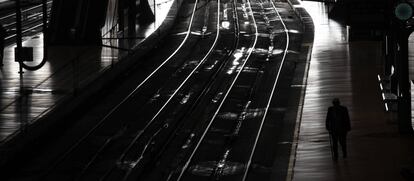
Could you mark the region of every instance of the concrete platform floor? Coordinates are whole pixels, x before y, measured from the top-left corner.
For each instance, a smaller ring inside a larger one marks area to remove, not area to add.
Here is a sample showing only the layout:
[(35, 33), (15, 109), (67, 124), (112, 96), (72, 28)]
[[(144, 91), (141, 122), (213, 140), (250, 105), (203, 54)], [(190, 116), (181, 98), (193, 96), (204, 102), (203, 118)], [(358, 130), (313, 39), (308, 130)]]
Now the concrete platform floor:
[[(384, 106), (382, 102), (377, 78), (377, 74), (381, 73), (381, 42), (369, 41), (362, 41), (348, 42), (346, 28), (332, 20), (328, 19), (326, 9), (322, 3), (306, 1), (301, 1), (303, 5), (312, 17), (315, 25), (315, 37), (304, 104), (293, 176), (287, 180), (302, 181), (319, 181), (350, 180), (356, 181), (369, 180), (384, 180), (391, 181), (404, 180), (400, 173), (403, 168), (414, 166), (414, 138), (399, 135), (397, 125), (390, 114), (384, 111)], [(331, 157), (328, 133), (325, 129), (325, 121), (327, 108), (331, 105), (331, 100), (335, 97), (340, 98), (343, 105), (348, 107), (351, 119), (352, 129), (348, 136), (348, 158), (334, 162)]]

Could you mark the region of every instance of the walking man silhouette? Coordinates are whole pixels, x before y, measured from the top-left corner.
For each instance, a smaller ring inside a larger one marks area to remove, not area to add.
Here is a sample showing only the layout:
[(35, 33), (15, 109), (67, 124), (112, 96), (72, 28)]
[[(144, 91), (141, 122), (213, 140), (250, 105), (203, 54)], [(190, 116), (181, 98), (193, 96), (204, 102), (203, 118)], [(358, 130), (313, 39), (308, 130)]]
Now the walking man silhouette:
[(343, 155), (343, 159), (347, 157), (347, 153), (346, 138), (347, 134), (351, 129), (350, 120), (348, 110), (345, 106), (340, 105), (340, 101), (338, 98), (334, 98), (332, 101), (333, 106), (329, 107), (328, 110), (326, 120), (326, 128), (329, 132), (332, 146), (333, 158), (335, 161), (338, 160), (338, 141), (341, 146)]

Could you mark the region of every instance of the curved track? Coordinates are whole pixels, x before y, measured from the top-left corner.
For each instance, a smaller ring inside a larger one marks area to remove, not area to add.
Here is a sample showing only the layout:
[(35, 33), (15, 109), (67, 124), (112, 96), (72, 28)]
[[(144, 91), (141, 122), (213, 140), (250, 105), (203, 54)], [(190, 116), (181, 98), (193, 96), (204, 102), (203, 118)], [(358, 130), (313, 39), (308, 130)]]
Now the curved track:
[(276, 89), (289, 45), (289, 35), (282, 18), (272, 1), (246, 0), (233, 1), (227, 0), (208, 1), (194, 0), (185, 3), (174, 29), (186, 29), (180, 32), (171, 32), (170, 37), (177, 46), (165, 46), (161, 53), (151, 56), (149, 62), (161, 62), (150, 70), (135, 72), (144, 76), (136, 80), (136, 86), (88, 131), (58, 158), (42, 176), (39, 180), (206, 180), (248, 180), (251, 164), (266, 116), (271, 102), (277, 94)]
[[(147, 136), (143, 138), (143, 134), (153, 134), (150, 126), (154, 124), (155, 119), (176, 95), (186, 82), (206, 60), (213, 50), (219, 35), (219, 31), (216, 31), (214, 41), (210, 38), (200, 39), (200, 37), (192, 34), (198, 30), (206, 27), (206, 24), (203, 25), (198, 22), (209, 22), (207, 21), (194, 21), (194, 16), (204, 17), (199, 14), (209, 15), (210, 6), (208, 2), (201, 2), (195, 1), (190, 16), (187, 30), (183, 39), (179, 46), (157, 67), (136, 86), (135, 89), (101, 119), (98, 124), (94, 127), (61, 156), (43, 177), (42, 179), (52, 179), (60, 176), (59, 170), (76, 169), (75, 173), (72, 178), (80, 180), (85, 180), (98, 177), (102, 180), (114, 177), (128, 178), (130, 171), (143, 160), (139, 155), (138, 159), (125, 161), (125, 158), (137, 141), (145, 140), (145, 142), (151, 142), (151, 138)], [(121, 115), (128, 115), (129, 119), (132, 111), (124, 111), (126, 107), (131, 107), (131, 104), (143, 104), (143, 108), (133, 111), (145, 115), (143, 121), (138, 120), (132, 121), (131, 120), (115, 121), (126, 117)], [(207, 50), (200, 50), (208, 53), (193, 52), (189, 56), (185, 49), (195, 44), (193, 43), (202, 43), (204, 47), (211, 47)], [(111, 164), (106, 164), (104, 168), (98, 168), (103, 156), (104, 158), (113, 157), (119, 157)], [(90, 141), (103, 134), (105, 138), (94, 145), (90, 145)], [(174, 90), (172, 94), (160, 97), (160, 92)], [(90, 174), (89, 172), (97, 169), (102, 171), (100, 174)], [(78, 168), (72, 168), (74, 161), (83, 163), (75, 166)], [(112, 152), (110, 151), (115, 148), (123, 151)], [(200, 54), (206, 55), (201, 58), (196, 57)], [(152, 110), (158, 111), (146, 111), (150, 106)], [(141, 153), (145, 154), (147, 145)], [(119, 170), (126, 173), (118, 173)], [(191, 59), (200, 59), (195, 61)], [(149, 117), (153, 117), (150, 119), (145, 119)]]
[[(248, 175), (254, 153), (269, 107), (270, 103), (273, 99), (276, 86), (279, 80), (280, 73), (283, 67), (289, 44), (289, 37), (287, 29), (281, 17), (273, 3), (254, 2), (254, 13), (250, 0), (247, 3), (249, 11), (247, 14), (251, 15), (251, 23), (255, 28), (255, 38), (249, 49), (243, 57), (243, 63), (235, 78), (226, 91), (218, 107), (208, 122), (201, 134), (197, 135), (200, 131), (193, 130), (191, 139), (196, 140), (183, 166), (179, 169), (176, 180), (198, 180), (202, 179), (211, 180), (246, 180)], [(274, 47), (283, 50), (278, 57), (272, 57), (269, 53), (266, 59), (270, 62), (260, 63), (259, 61), (264, 57), (259, 55), (260, 50), (268, 45), (268, 51), (273, 51)], [(269, 33), (269, 41), (261, 40), (258, 46), (257, 41), (261, 35)], [(271, 17), (269, 5), (271, 5), (274, 14), (280, 22), (275, 24), (275, 17)], [(266, 26), (266, 28), (257, 29), (256, 18), (261, 20), (260, 26)], [(265, 81), (269, 82), (269, 79), (273, 79), (271, 86), (266, 86)], [(252, 110), (260, 110), (256, 116), (252, 116)], [(280, 40), (279, 45), (275, 47), (275, 40)], [(241, 5), (243, 10), (245, 5), (242, 1)], [(191, 141), (186, 142), (187, 148)], [(256, 49), (255, 50), (252, 56), (252, 49)], [(275, 29), (278, 25), (281, 29)], [(273, 19), (272, 23), (269, 19)], [(264, 42), (268, 42), (270, 46)]]

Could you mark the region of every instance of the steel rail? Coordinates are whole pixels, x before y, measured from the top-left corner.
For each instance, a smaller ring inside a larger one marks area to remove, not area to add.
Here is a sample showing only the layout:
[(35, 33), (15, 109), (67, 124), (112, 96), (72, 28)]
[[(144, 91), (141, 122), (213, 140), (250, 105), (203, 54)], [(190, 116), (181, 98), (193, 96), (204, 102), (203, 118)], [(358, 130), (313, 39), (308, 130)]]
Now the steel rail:
[[(189, 115), (193, 112), (195, 111), (196, 107), (200, 104), (202, 99), (211, 89), (214, 82), (216, 82), (216, 78), (219, 74), (224, 68), (231, 56), (239, 45), (239, 24), (237, 20), (238, 16), (236, 12), (236, 6), (234, 0), (233, 3), (233, 16), (236, 21), (235, 20), (235, 25), (233, 28), (235, 40), (233, 44), (233, 49), (229, 50), (229, 51), (226, 55), (222, 57), (220, 62), (222, 62), (214, 73), (210, 76), (209, 81), (205, 83), (203, 87), (205, 87), (197, 97), (193, 104), (184, 115), (179, 118), (181, 120), (185, 119)], [(159, 158), (164, 150), (165, 150), (167, 146), (178, 134), (179, 128), (183, 128), (186, 122), (185, 121), (181, 121), (176, 127), (175, 131), (174, 131), (169, 135), (173, 135), (172, 136), (168, 138), (162, 149), (163, 151), (158, 152), (155, 159)], [(195, 134), (191, 132), (190, 137), (186, 139), (186, 143), (181, 147), (183, 148), (187, 148)], [(170, 180), (174, 172), (170, 172), (166, 180)]]
[[(121, 163), (125, 161), (126, 160), (124, 160), (128, 153), (136, 143), (147, 130), (154, 122), (155, 120), (158, 116), (170, 102), (181, 89), (184, 85), (193, 75), (198, 69), (207, 59), (211, 54), (217, 43), (220, 29), (219, 28), (219, 15), (217, 18), (217, 25), (216, 36), (212, 46), (211, 46), (209, 50), (203, 58), (202, 58), (198, 64), (175, 90), (157, 112), (152, 118), (150, 121), (145, 124), (144, 128), (142, 128), (130, 143), (127, 147), (122, 153), (120, 157), (117, 159), (117, 163)], [(122, 180), (126, 180), (131, 173), (131, 172), (140, 162), (144, 157), (144, 155), (149, 147), (149, 146), (157, 135), (161, 132), (164, 127), (161, 127), (151, 136), (150, 137), (145, 145), (143, 150), (137, 160), (131, 162), (132, 167), (129, 168), (125, 174)], [(104, 178), (113, 171), (114, 167), (112, 167), (112, 168), (108, 170), (100, 180), (106, 179)], [(202, 8), (196, 8), (195, 11), (196, 11)], [(220, 11), (219, 5), (218, 7), (218, 12)], [(206, 6), (209, 2), (202, 6)]]
[[(225, 167), (224, 166), (232, 149), (233, 148), (229, 145), (225, 148), (224, 153), (221, 158), (217, 163), (213, 170), (211, 175), (210, 176), (211, 180), (219, 180), (223, 172)], [(227, 137), (225, 142), (231, 144), (239, 134), (242, 124), (245, 119), (246, 115), (246, 112), (249, 107), (251, 103), (252, 102), (248, 100), (244, 107), (241, 114), (240, 113), (236, 121), (235, 128), (233, 129), (230, 137)], [(233, 12), (236, 18), (238, 20), (238, 16), (236, 8), (237, 6), (236, 1), (233, 1)], [(254, 89), (254, 85), (253, 85), (249, 95), (249, 100), (252, 94)], [(236, 21), (237, 27), (238, 25), (238, 21)], [(258, 81), (253, 81), (256, 82)]]
[[(134, 138), (133, 140), (127, 148), (122, 154), (118, 161), (123, 161), (125, 157), (136, 142), (143, 134), (147, 129), (155, 120), (175, 96), (199, 68), (207, 59), (211, 54), (214, 48), (216, 47), (218, 40), (220, 29), (220, 16), (217, 16), (216, 34), (215, 39), (212, 46), (211, 46), (209, 50), (199, 63), (190, 73), (180, 85), (176, 88), (174, 92), (158, 111), (152, 118), (144, 127)], [(146, 143), (144, 151), (141, 153), (140, 158), (142, 158), (148, 145), (151, 144), (151, 140), (165, 127), (161, 127), (155, 132), (158, 133), (151, 136), (151, 137), (147, 143)], [(220, 0), (218, 0), (217, 11), (219, 15), (220, 9)], [(129, 172), (128, 172), (126, 176), (127, 176), (131, 173)], [(136, 161), (138, 163), (140, 159)], [(134, 166), (131, 170), (135, 167), (136, 166)]]
[(110, 116), (122, 105), (137, 92), (140, 87), (149, 79), (163, 66), (181, 49), (187, 40), (191, 32), (192, 27), (197, 5), (199, 0), (195, 0), (194, 7), (192, 11), (192, 16), (191, 16), (185, 38), (183, 39), (181, 43), (171, 55), (162, 63), (145, 79), (129, 93), (126, 97), (122, 99), (122, 101), (112, 108), (98, 123), (83, 136), (75, 143), (54, 163), (53, 162), (52, 166), (41, 176), (44, 177), (47, 175), (61, 163), (68, 156), (99, 127), (107, 120), (109, 116)]
[(270, 1), (282, 24), (283, 25), (286, 36), (286, 45), (282, 59), (281, 65), (277, 71), (277, 73), (275, 81), (274, 81), (272, 89), (271, 94), (268, 100), (264, 114), (262, 118), (258, 132), (248, 161), (245, 168), (246, 168), (242, 180), (245, 181), (247, 178), (247, 176), (252, 160), (254, 154), (257, 146), (258, 141), (260, 137), (261, 133), (270, 105), (271, 102), (273, 98), (277, 83), (278, 83), (281, 72), (282, 69), (285, 61), (289, 46), (289, 35), (288, 30), (283, 20), (274, 3), (273, 0), (268, 0)]
[(252, 12), (252, 9), (250, 5), (250, 0), (248, 0), (248, 1), (250, 12), (249, 14), (251, 15), (254, 24), (255, 30), (255, 39), (253, 45), (249, 48), (247, 58), (246, 56), (245, 60), (240, 68), (240, 69), (236, 76), (230, 85), (230, 86), (226, 92), (226, 93), (219, 105), (213, 116), (210, 120), (207, 126), (201, 136), (192, 152), (184, 165), (181, 169), (180, 173), (177, 179), (177, 180), (181, 180), (182, 177), (184, 173), (187, 169), (195, 153), (198, 149), (201, 143), (204, 139), (214, 120), (217, 116), (227, 98), (235, 83), (238, 79), (246, 64), (250, 57), (257, 42), (258, 38), (258, 31), (256, 22), (254, 16)]
[(101, 152), (111, 143), (115, 140), (119, 138), (119, 137), (123, 135), (126, 130), (126, 127), (124, 127), (120, 129), (120, 130), (110, 137), (106, 139), (103, 145), (101, 145), (96, 154), (92, 156), (88, 163), (84, 166), (81, 172), (74, 180), (80, 180), (82, 175), (83, 175), (94, 162), (98, 157)]
[[(198, 69), (207, 59), (211, 54), (217, 43), (219, 35), (220, 22), (219, 20), (220, 16), (217, 16), (217, 26), (216, 36), (212, 46), (211, 47), (207, 53), (202, 59), (200, 62), (191, 72), (186, 78), (178, 87), (174, 92), (164, 104), (153, 117), (145, 126), (134, 139), (133, 141), (126, 151), (122, 156), (123, 157), (119, 160), (122, 160), (130, 149), (146, 130), (154, 121), (160, 114), (164, 109), (181, 89), (184, 85)], [(220, 12), (220, 5), (216, 6), (218, 7), (217, 11)], [(146, 145), (150, 144), (149, 141)], [(220, 0), (217, 1), (220, 2)], [(140, 155), (143, 156), (143, 154)]]
[[(143, 134), (154, 122), (156, 118), (167, 105), (181, 89), (183, 86), (187, 81), (207, 59), (211, 54), (217, 43), (219, 35), (219, 16), (217, 19), (217, 26), (216, 36), (212, 46), (211, 47), (207, 53), (202, 59), (199, 63), (186, 78), (179, 86), (175, 91), (156, 114), (138, 133), (123, 152), (122, 153), (120, 157), (117, 161), (116, 163), (120, 163), (124, 162), (124, 159), (130, 150), (135, 144), (138, 140)], [(163, 127), (159, 129), (149, 138), (149, 139), (144, 147), (144, 149), (141, 154), (136, 161), (131, 161), (131, 163), (132, 167), (130, 167), (123, 178), (123, 180), (126, 180), (130, 174), (132, 170), (136, 167), (144, 157), (144, 155), (149, 146), (154, 138), (161, 132), (164, 127)], [(93, 156), (93, 161), (90, 161), (87, 166), (83, 169), (82, 173), (86, 173), (86, 170), (91, 166), (93, 162), (97, 157), (97, 155)], [(103, 177), (106, 177), (114, 168), (115, 167), (111, 167), (111, 169), (106, 172)], [(104, 148), (107, 144), (103, 146), (102, 146), (100, 150), (101, 150), (105, 149)], [(100, 151), (96, 153), (99, 154), (102, 152)], [(199, 11), (200, 8), (195, 9)], [(104, 178), (99, 179), (103, 181)], [(220, 11), (218, 7), (218, 12)], [(208, 9), (205, 11), (208, 12)]]

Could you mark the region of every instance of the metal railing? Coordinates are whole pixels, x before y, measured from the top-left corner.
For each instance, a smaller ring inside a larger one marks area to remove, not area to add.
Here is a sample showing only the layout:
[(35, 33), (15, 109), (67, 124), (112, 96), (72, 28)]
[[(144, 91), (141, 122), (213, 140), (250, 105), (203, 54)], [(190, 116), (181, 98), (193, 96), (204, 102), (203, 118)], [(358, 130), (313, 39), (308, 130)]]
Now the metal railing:
[[(42, 4), (31, 7), (22, 9), (21, 14), (22, 18), (22, 22), (26, 28), (21, 33), (26, 34), (32, 32), (37, 29), (41, 27), (42, 27), (42, 23), (40, 23), (42, 20)], [(16, 35), (16, 13), (14, 12), (2, 17), (0, 17), (0, 24), (2, 24), (6, 30), (7, 34), (6, 38), (5, 39), (6, 42), (11, 42), (14, 37), (15, 39)], [(48, 9), (47, 13), (49, 18), (50, 16), (50, 11), (52, 4), (52, 0), (49, 0), (47, 3)]]

